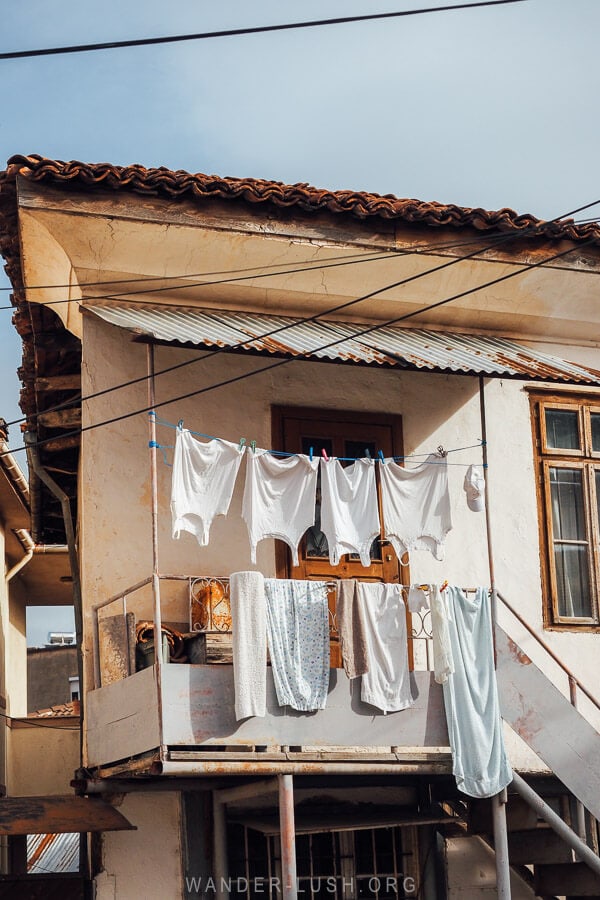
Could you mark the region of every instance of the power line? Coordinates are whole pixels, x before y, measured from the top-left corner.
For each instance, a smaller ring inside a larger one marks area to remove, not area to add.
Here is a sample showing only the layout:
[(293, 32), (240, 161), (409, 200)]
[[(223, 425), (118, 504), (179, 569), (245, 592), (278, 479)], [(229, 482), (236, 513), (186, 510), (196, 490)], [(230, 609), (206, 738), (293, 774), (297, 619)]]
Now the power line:
[(365, 21), (381, 20), (480, 7), (491, 7), (524, 2), (528, 0), (482, 0), (482, 2), (463, 3), (384, 13), (378, 13), (290, 23), (233, 29), (225, 29), (216, 31), (127, 40), (74, 45), (30, 50), (4, 52), (0, 54), (0, 60), (16, 59), (124, 48), (173, 43), (274, 32), (353, 23)]
[[(326, 350), (346, 340), (346, 336), (298, 355), (292, 358), (287, 358), (248, 373), (242, 374), (191, 392), (105, 420), (62, 434), (61, 439), (79, 435), (83, 433), (121, 421), (143, 413), (147, 413), (167, 405), (207, 393), (213, 390), (239, 382), (298, 360), (309, 357), (317, 351)], [(504, 282), (521, 274), (543, 266), (549, 262), (564, 257), (573, 252), (575, 248), (569, 248), (544, 259), (527, 265), (519, 269), (480, 285), (387, 321), (378, 323), (353, 334), (354, 339), (395, 324), (500, 283)], [(47, 438), (29, 446), (42, 446), (56, 438)], [(27, 449), (23, 446), (12, 450), (3, 452), (0, 456), (18, 452)], [(580, 247), (595, 243), (595, 238), (580, 243)], [(390, 288), (388, 287), (381, 288), (379, 292)], [(139, 380), (147, 380), (146, 376)]]
[[(320, 260), (306, 260), (306, 267), (301, 260), (294, 265), (301, 267), (278, 270), (282, 263), (259, 267), (247, 267), (242, 269), (160, 276), (141, 276), (130, 279), (118, 279), (95, 282), (85, 282), (77, 286), (83, 288), (105, 285), (173, 281), (203, 277), (216, 274), (232, 274), (236, 272), (253, 272), (248, 275), (242, 275), (210, 281), (198, 281), (176, 286), (175, 290), (180, 291), (200, 287), (206, 287), (261, 278), (275, 277), (324, 269), (340, 267), (387, 259), (392, 259), (396, 256), (434, 256), (439, 255), (437, 251), (452, 249), (479, 244), (481, 237), (465, 240), (426, 245), (411, 249), (400, 248), (324, 258)], [(115, 293), (44, 301), (30, 301), (42, 306), (52, 306), (70, 303), (86, 303), (91, 301), (121, 299), (152, 293), (162, 293), (173, 289), (171, 285), (161, 287), (150, 287), (135, 291), (119, 291)], [(482, 253), (494, 249), (499, 245), (517, 237), (540, 236), (539, 226), (532, 226), (515, 232), (503, 232), (492, 236), (493, 243), (478, 249)], [(26, 291), (39, 290), (70, 289), (75, 285), (63, 284), (61, 285), (41, 285), (27, 286)], [(16, 310), (15, 305), (0, 306), (0, 310)], [(15, 291), (14, 287), (0, 288), (5, 291)], [(504, 264), (511, 264), (506, 260), (500, 260)], [(546, 225), (559, 220), (552, 220)]]
[[(514, 239), (512, 232), (496, 236), (494, 243), (483, 248), (479, 246), (471, 253), (448, 260), (441, 264), (378, 289), (354, 299), (330, 308), (325, 311), (303, 318), (256, 336), (253, 340), (264, 340), (298, 325), (314, 322), (358, 304), (386, 291), (406, 284), (469, 259), (489, 249), (494, 249), (502, 243)], [(148, 374), (82, 397), (78, 394), (66, 401), (43, 410), (41, 414), (58, 411), (134, 385), (148, 380)], [(154, 377), (164, 375), (222, 353), (245, 347), (248, 342), (244, 341), (231, 346), (218, 348), (193, 359), (184, 361), (156, 372)], [(25, 421), (28, 417), (23, 417), (6, 423), (7, 428)], [(568, 216), (597, 204), (599, 200), (566, 214)], [(85, 298), (88, 299), (115, 299), (116, 295), (112, 297), (105, 295), (99, 298)], [(465, 244), (468, 246), (479, 241), (469, 241)], [(363, 260), (359, 259), (348, 264), (354, 264)], [(40, 414), (36, 414), (31, 418), (36, 418)], [(141, 291), (136, 293), (146, 293), (146, 291)]]

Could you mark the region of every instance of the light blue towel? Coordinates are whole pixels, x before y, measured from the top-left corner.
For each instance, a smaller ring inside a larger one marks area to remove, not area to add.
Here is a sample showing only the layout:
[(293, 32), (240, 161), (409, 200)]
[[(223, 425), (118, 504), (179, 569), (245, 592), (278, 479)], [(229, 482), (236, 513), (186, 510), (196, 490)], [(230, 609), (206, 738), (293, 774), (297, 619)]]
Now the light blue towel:
[(278, 701), (281, 706), (288, 705), (297, 710), (308, 711), (325, 708), (329, 684), (330, 664), (328, 608), (327, 585), (322, 582), (267, 578), (264, 582), (267, 612), (267, 635), (273, 675)]
[(494, 796), (512, 781), (512, 772), (506, 755), (493, 658), (493, 649), (488, 590), (479, 587), (471, 597), (458, 587), (447, 587), (447, 595), (451, 613), (448, 625), (454, 665), (454, 672), (443, 685), (444, 700), (453, 759), (453, 770), (459, 790), (471, 796), (482, 798)]

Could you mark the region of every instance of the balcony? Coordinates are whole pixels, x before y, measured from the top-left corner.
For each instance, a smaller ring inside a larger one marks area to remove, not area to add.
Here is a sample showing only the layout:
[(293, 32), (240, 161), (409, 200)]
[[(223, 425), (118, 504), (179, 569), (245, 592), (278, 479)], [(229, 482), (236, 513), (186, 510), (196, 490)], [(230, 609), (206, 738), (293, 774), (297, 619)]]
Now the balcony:
[[(372, 771), (447, 773), (451, 767), (441, 686), (434, 682), (431, 670), (431, 639), (429, 615), (412, 615), (412, 686), (415, 703), (410, 709), (387, 715), (360, 701), (360, 679), (349, 680), (342, 668), (331, 668), (327, 708), (309, 714), (278, 705), (270, 669), (267, 676), (267, 715), (237, 722), (234, 713), (234, 685), (231, 658), (231, 622), (228, 578), (164, 575), (154, 585), (151, 577), (94, 607), (94, 688), (86, 695), (87, 766), (101, 774), (145, 773), (170, 775), (249, 771), (266, 773), (289, 772), (358, 771), (357, 766)], [(334, 606), (330, 603), (330, 640), (333, 648), (338, 640)], [(163, 636), (161, 653), (155, 658), (154, 636), (157, 619)]]

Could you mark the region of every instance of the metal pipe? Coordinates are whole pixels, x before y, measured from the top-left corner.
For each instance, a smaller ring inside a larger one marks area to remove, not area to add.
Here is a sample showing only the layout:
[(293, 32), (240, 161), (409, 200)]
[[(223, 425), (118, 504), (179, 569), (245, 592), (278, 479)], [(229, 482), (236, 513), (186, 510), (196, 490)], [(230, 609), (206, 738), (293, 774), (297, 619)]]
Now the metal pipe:
[(521, 795), (537, 814), (543, 818), (550, 826), (575, 852), (582, 862), (586, 863), (596, 874), (600, 875), (600, 859), (526, 782), (521, 776), (513, 772), (512, 787)]
[(506, 790), (504, 790), (491, 798), (495, 856), (496, 860), (497, 898), (511, 898), (509, 854), (506, 818), (506, 807), (507, 797)]
[(213, 791), (213, 863), (216, 889), (215, 895), (218, 900), (227, 900), (227, 895), (225, 889), (228, 877), (227, 841), (226, 822), (226, 815), (225, 806), (219, 800), (216, 794)]
[[(496, 640), (497, 614), (497, 603), (489, 496), (489, 488), (486, 415), (485, 402), (485, 384), (483, 375), (479, 375), (480, 419), (481, 423), (482, 457), (485, 478), (484, 484), (485, 515), (491, 598), (491, 622), (494, 662), (495, 668), (497, 663)], [(510, 900), (511, 896), (506, 813), (506, 795), (504, 791), (492, 797), (492, 809), (495, 851), (496, 880), (497, 896), (500, 900)]]
[[(587, 843), (586, 836), (585, 807), (581, 800), (575, 797), (576, 811), (576, 815), (577, 833), (583, 842)], [(575, 678), (569, 674), (569, 685), (570, 701), (575, 710), (578, 708), (577, 693), (577, 684)]]
[(33, 557), (34, 553), (34, 545), (27, 549), (22, 559), (11, 568), (6, 574), (5, 579), (7, 584), (11, 581), (14, 576), (26, 566)]
[(220, 803), (225, 804), (253, 798), (269, 793), (273, 793), (278, 791), (278, 784), (275, 778), (258, 780), (245, 784), (222, 789), (215, 791), (218, 797)]
[(278, 775), (279, 797), (280, 838), (283, 892), (283, 900), (298, 900), (295, 837), (294, 801), (293, 788), (293, 776), (289, 774)]
[(158, 558), (158, 473), (156, 451), (156, 419), (154, 411), (155, 399), (155, 380), (154, 345), (150, 342), (147, 346), (148, 382), (148, 404), (151, 408), (148, 418), (149, 426), (150, 469), (151, 485), (151, 521), (152, 543), (152, 588), (154, 604), (154, 630), (155, 658), (159, 671), (162, 665), (162, 622), (160, 596), (160, 586)]
[(446, 775), (451, 774), (451, 760), (438, 763), (404, 763), (400, 762), (378, 763), (349, 763), (341, 761), (318, 761), (294, 762), (287, 760), (262, 762), (258, 761), (226, 760), (188, 761), (164, 761), (153, 764), (150, 774), (177, 777), (185, 777), (207, 775), (229, 775), (262, 776), (285, 774), (303, 775), (330, 774), (367, 775), (371, 774), (402, 775), (417, 775), (421, 774)]

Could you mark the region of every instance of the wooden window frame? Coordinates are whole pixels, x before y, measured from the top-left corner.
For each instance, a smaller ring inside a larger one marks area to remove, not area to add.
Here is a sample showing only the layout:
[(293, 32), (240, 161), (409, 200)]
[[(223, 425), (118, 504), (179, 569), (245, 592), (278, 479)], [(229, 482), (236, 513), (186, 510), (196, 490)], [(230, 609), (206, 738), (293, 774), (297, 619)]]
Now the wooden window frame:
[[(591, 632), (600, 632), (600, 522), (595, 473), (600, 470), (600, 451), (592, 450), (591, 413), (600, 414), (598, 395), (571, 394), (564, 396), (533, 392), (530, 396), (535, 456), (540, 544), (540, 554), (543, 600), (543, 626), (549, 630)], [(557, 580), (555, 561), (550, 479), (550, 468), (578, 469), (582, 471), (582, 483), (586, 536), (589, 549), (589, 580), (592, 612), (591, 616), (569, 617), (559, 614)], [(545, 413), (546, 409), (561, 409), (578, 412), (580, 446), (578, 450), (548, 447), (546, 441), (546, 424)]]

